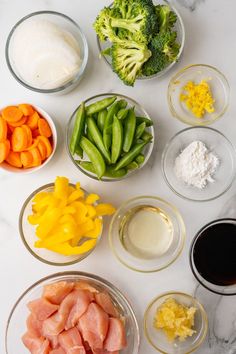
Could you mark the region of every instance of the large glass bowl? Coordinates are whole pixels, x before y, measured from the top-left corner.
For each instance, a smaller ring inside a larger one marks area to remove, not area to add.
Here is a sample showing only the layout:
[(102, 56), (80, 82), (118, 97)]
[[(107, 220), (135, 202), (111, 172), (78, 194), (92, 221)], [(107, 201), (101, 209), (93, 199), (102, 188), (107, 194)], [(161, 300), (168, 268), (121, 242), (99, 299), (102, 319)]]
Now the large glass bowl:
[[(207, 315), (202, 305), (195, 298), (190, 295), (184, 293), (178, 292), (169, 292), (161, 295), (155, 298), (148, 306), (145, 313), (144, 318), (144, 328), (145, 334), (150, 344), (159, 352), (163, 354), (188, 354), (196, 350), (203, 342), (206, 336), (208, 329), (208, 322)], [(164, 332), (160, 329), (156, 329), (153, 324), (155, 315), (158, 308), (169, 298), (176, 300), (179, 303), (187, 307), (195, 307), (196, 309), (194, 320), (194, 325), (193, 329), (197, 332), (190, 337), (189, 337), (184, 341), (180, 341), (177, 339), (172, 342), (168, 341), (168, 340)]]
[(26, 200), (23, 205), (20, 212), (19, 219), (19, 230), (21, 238), (25, 246), (30, 253), (37, 259), (42, 262), (50, 265), (59, 266), (65, 266), (69, 265), (74, 264), (81, 261), (89, 255), (93, 251), (100, 240), (102, 234), (97, 238), (97, 242), (94, 248), (87, 252), (83, 254), (79, 255), (65, 256), (43, 248), (37, 248), (33, 245), (38, 239), (35, 233), (35, 227), (29, 223), (27, 219), (32, 213), (32, 201), (36, 194), (40, 192), (49, 192), (53, 190), (54, 184), (50, 183), (39, 188), (32, 193), (30, 195)]
[(29, 311), (27, 307), (27, 303), (40, 297), (42, 293), (43, 287), (45, 285), (61, 281), (66, 281), (70, 282), (75, 281), (85, 281), (100, 291), (108, 292), (111, 297), (113, 302), (119, 313), (125, 320), (125, 327), (127, 339), (127, 346), (124, 350), (120, 351), (120, 354), (138, 354), (139, 343), (140, 341), (138, 324), (133, 310), (127, 299), (125, 297), (115, 286), (104, 279), (92, 274), (81, 272), (72, 271), (68, 272), (57, 273), (46, 277), (38, 281), (26, 290), (20, 297), (15, 304), (8, 318), (5, 337), (6, 354), (16, 354), (16, 347), (17, 349), (17, 354), (25, 354), (26, 350), (21, 340), (22, 336), (26, 330), (26, 321)]
[[(154, 5), (160, 5), (167, 4), (170, 6), (171, 10), (175, 12), (177, 19), (174, 29), (177, 33), (177, 40), (180, 45), (180, 47), (178, 55), (176, 61), (175, 61), (171, 63), (162, 70), (159, 72), (153, 75), (149, 76), (144, 76), (142, 75), (137, 78), (137, 80), (143, 80), (157, 78), (162, 76), (166, 74), (176, 63), (180, 58), (182, 54), (184, 48), (185, 40), (185, 33), (184, 24), (182, 19), (179, 13), (176, 9), (169, 1), (165, 0), (153, 0)], [(108, 41), (101, 41), (97, 35), (97, 42), (98, 48), (100, 53), (111, 46), (111, 43)], [(102, 57), (111, 69), (112, 69), (111, 57), (106, 55), (101, 55)]]
[[(151, 119), (147, 112), (141, 105), (131, 98), (121, 94), (113, 93), (105, 93), (97, 95), (87, 99), (83, 102), (87, 105), (94, 103), (107, 97), (116, 96), (118, 100), (121, 99), (125, 99), (128, 103), (128, 107), (135, 107), (135, 111), (136, 115), (137, 115)], [(69, 147), (75, 121), (77, 111), (79, 107), (78, 106), (73, 113), (67, 125), (66, 140), (67, 151), (69, 156), (74, 164), (78, 169), (80, 171), (89, 177), (94, 178), (92, 179), (98, 180), (97, 175), (84, 169), (77, 162), (76, 164), (76, 159), (81, 160), (79, 156), (77, 158), (71, 154)], [(153, 137), (152, 141), (145, 146), (142, 153), (143, 153), (145, 157), (145, 161), (140, 165), (140, 167), (134, 170), (130, 170), (124, 177), (117, 178), (103, 177), (99, 180), (102, 181), (109, 182), (124, 179), (137, 172), (146, 165), (151, 155), (153, 148), (155, 139), (154, 130), (153, 126), (151, 126), (146, 128), (147, 131), (151, 133)], [(85, 158), (82, 160), (85, 161), (89, 159)]]
[[(5, 51), (6, 61), (9, 69), (14, 78), (22, 85), (28, 89), (36, 92), (50, 94), (62, 94), (66, 93), (70, 91), (77, 86), (83, 75), (87, 64), (88, 58), (88, 48), (87, 41), (82, 31), (76, 22), (64, 14), (53, 11), (39, 11), (30, 14), (24, 17), (16, 23), (10, 32), (7, 39)], [(71, 80), (60, 86), (50, 89), (43, 89), (38, 87), (34, 87), (27, 83), (21, 75), (17, 71), (12, 55), (12, 41), (14, 38), (15, 32), (19, 27), (23, 23), (33, 18), (47, 20), (57, 25), (72, 34), (78, 43), (80, 50), (81, 62), (81, 66), (78, 72), (74, 76)]]

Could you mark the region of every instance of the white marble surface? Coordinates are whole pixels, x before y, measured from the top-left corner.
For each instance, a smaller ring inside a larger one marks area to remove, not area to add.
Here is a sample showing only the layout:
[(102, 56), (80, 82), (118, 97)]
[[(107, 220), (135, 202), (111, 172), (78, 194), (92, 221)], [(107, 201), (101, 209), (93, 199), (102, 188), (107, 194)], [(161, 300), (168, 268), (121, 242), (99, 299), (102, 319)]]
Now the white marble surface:
[[(235, 20), (236, 4), (235, 0), (176, 0), (176, 5), (182, 15), (186, 29), (186, 43), (183, 58), (166, 77), (156, 80), (137, 82), (135, 88), (125, 87), (99, 57), (92, 23), (100, 8), (110, 3), (110, 0), (0, 0), (0, 107), (16, 102), (28, 101), (40, 106), (51, 114), (57, 125), (59, 137), (58, 149), (54, 158), (47, 166), (36, 174), (26, 175), (10, 175), (0, 171), (0, 281), (1, 285), (0, 308), (0, 353), (5, 353), (4, 344), (4, 335), (7, 318), (11, 308), (18, 297), (29, 286), (42, 277), (61, 270), (81, 270), (98, 274), (115, 284), (129, 299), (132, 303), (140, 324), (141, 339), (140, 354), (154, 354), (155, 350), (149, 346), (143, 335), (142, 326), (142, 317), (146, 306), (153, 297), (168, 290), (178, 290), (194, 294), (197, 285), (190, 270), (188, 262), (189, 245), (194, 235), (200, 227), (217, 216), (225, 202), (236, 192), (235, 183), (227, 193), (215, 201), (204, 203), (196, 203), (183, 200), (172, 193), (162, 178), (160, 163), (162, 151), (169, 137), (186, 126), (171, 117), (167, 103), (166, 94), (169, 78), (174, 72), (184, 66), (193, 63), (205, 63), (214, 65), (224, 72), (228, 79), (231, 87), (231, 101), (229, 109), (223, 118), (213, 126), (222, 131), (236, 145), (235, 123), (236, 111), (235, 95), (236, 89), (235, 60)], [(53, 180), (58, 175), (66, 175), (73, 181), (79, 180), (87, 190), (98, 190), (104, 199), (113, 202), (116, 206), (129, 197), (144, 194), (158, 195), (175, 204), (182, 213), (187, 229), (187, 242), (181, 257), (167, 269), (155, 274), (139, 274), (124, 268), (113, 256), (108, 246), (107, 228), (105, 228), (102, 241), (92, 255), (79, 264), (63, 269), (42, 264), (31, 256), (22, 244), (18, 230), (18, 217), (23, 201), (34, 189)], [(109, 91), (119, 92), (128, 95), (142, 103), (155, 121), (157, 147), (148, 166), (134, 176), (122, 182), (110, 183), (96, 182), (79, 173), (68, 158), (65, 147), (65, 126), (70, 115), (82, 100), (97, 93)], [(66, 96), (52, 97), (31, 92), (20, 86), (10, 74), (6, 66), (4, 55), (4, 48), (7, 35), (13, 25), (23, 16), (31, 12), (44, 9), (62, 12), (68, 15), (80, 24), (88, 39), (90, 52), (88, 69), (86, 75), (78, 88)], [(236, 354), (236, 297), (222, 298), (212, 294), (199, 287), (196, 294), (208, 311), (210, 319), (209, 338), (196, 354)], [(15, 354), (23, 354), (16, 348)]]

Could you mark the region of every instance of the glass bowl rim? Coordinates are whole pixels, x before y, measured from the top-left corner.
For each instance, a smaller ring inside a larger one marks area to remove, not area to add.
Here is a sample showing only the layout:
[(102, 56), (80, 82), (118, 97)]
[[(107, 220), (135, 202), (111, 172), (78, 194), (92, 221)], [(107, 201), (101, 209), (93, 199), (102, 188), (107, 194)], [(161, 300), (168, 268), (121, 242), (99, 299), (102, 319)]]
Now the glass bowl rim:
[(151, 301), (146, 308), (144, 315), (143, 321), (144, 333), (148, 341), (152, 346), (154, 348), (158, 351), (163, 354), (167, 354), (169, 353), (165, 352), (156, 346), (152, 341), (149, 335), (147, 328), (147, 321), (148, 313), (150, 309), (154, 304), (157, 301), (164, 297), (169, 296), (179, 295), (189, 299), (200, 309), (201, 315), (203, 322), (204, 327), (204, 331), (202, 335), (199, 340), (199, 343), (190, 351), (188, 351), (184, 354), (189, 354), (193, 352), (202, 344), (206, 337), (208, 330), (208, 317), (206, 311), (203, 306), (198, 300), (197, 298), (189, 294), (183, 292), (177, 291), (168, 291), (157, 296), (151, 300)]
[[(25, 238), (22, 225), (23, 221), (23, 217), (25, 210), (26, 207), (35, 195), (42, 191), (46, 189), (54, 186), (54, 182), (43, 185), (35, 190), (27, 197), (22, 206), (20, 212), (18, 220), (18, 227), (21, 239), (23, 243), (26, 248), (30, 253), (32, 255), (38, 260), (46, 264), (56, 266), (67, 266), (72, 265), (78, 263), (84, 259), (92, 253), (96, 247), (99, 242), (101, 235), (98, 238), (98, 240), (95, 246), (89, 251), (83, 255), (78, 259), (77, 258), (71, 261), (61, 263), (57, 262), (49, 261), (42, 257), (38, 255), (33, 250), (28, 244)], [(71, 183), (68, 184), (71, 186), (75, 186), (75, 184)], [(83, 190), (86, 192), (84, 189)]]
[[(73, 119), (76, 113), (80, 106), (80, 104), (73, 112), (70, 117), (66, 125), (66, 137), (65, 141), (66, 145), (66, 149), (69, 156), (74, 165), (84, 174), (89, 177), (97, 181), (102, 182), (115, 182), (123, 180), (127, 178), (141, 170), (147, 163), (153, 151), (154, 146), (155, 142), (155, 131), (153, 126), (147, 127), (151, 129), (153, 137), (152, 141), (146, 146), (149, 147), (147, 155), (145, 160), (143, 164), (139, 168), (132, 170), (122, 177), (113, 178), (103, 177), (99, 180), (95, 174), (93, 175), (89, 172), (79, 166), (79, 164), (76, 164), (75, 160), (70, 152), (69, 145), (69, 130)], [(132, 102), (134, 105), (144, 113), (146, 118), (152, 120), (150, 116), (144, 107), (135, 100), (125, 95), (118, 93), (109, 92), (107, 93), (103, 93), (94, 95), (88, 98), (83, 101), (85, 104), (90, 101), (94, 99), (103, 97), (108, 96), (117, 96), (117, 98), (125, 99)]]
[[(119, 261), (122, 264), (126, 267), (134, 271), (141, 273), (153, 273), (158, 272), (168, 267), (172, 264), (178, 259), (182, 252), (185, 245), (186, 237), (186, 227), (183, 219), (181, 214), (177, 208), (172, 204), (168, 202), (164, 199), (157, 196), (144, 195), (140, 195), (140, 196), (133, 197), (123, 202), (116, 210), (116, 211), (112, 217), (109, 227), (108, 234), (109, 240), (109, 244), (112, 251), (115, 256)], [(180, 235), (181, 245), (176, 256), (167, 263), (161, 267), (156, 268), (151, 270), (141, 270), (127, 264), (117, 253), (113, 244), (112, 237), (112, 230), (115, 220), (121, 209), (128, 205), (132, 202), (137, 200), (141, 200), (145, 198), (156, 200), (162, 202), (172, 209), (172, 210), (175, 214), (176, 215), (178, 220), (178, 224), (180, 225), (181, 229)]]
[[(234, 146), (230, 140), (220, 131), (214, 128), (206, 126), (192, 126), (183, 129), (179, 131), (170, 138), (166, 144), (163, 150), (161, 160), (161, 167), (163, 176), (166, 183), (173, 192), (178, 196), (186, 200), (192, 201), (195, 202), (206, 202), (214, 200), (221, 196), (228, 191), (231, 187), (234, 181), (236, 174), (236, 150)], [(166, 156), (166, 154), (169, 148), (173, 142), (178, 136), (187, 131), (191, 130), (195, 130), (196, 129), (203, 129), (208, 130), (220, 135), (225, 139), (231, 150), (231, 155), (233, 158), (233, 165), (234, 163), (233, 169), (233, 173), (231, 179), (231, 181), (225, 190), (224, 190), (219, 194), (210, 198), (204, 199), (194, 199), (186, 196), (178, 192), (170, 183), (166, 175), (165, 167), (164, 167)]]
[[(217, 68), (211, 65), (207, 64), (191, 64), (184, 67), (174, 74), (171, 78), (168, 85), (167, 92), (167, 98), (169, 109), (172, 115), (180, 121), (184, 123), (193, 127), (198, 126), (204, 127), (205, 126), (210, 125), (222, 117), (226, 112), (229, 106), (230, 86), (228, 80), (224, 74)], [(206, 122), (200, 122), (195, 124), (190, 122), (186, 119), (181, 116), (176, 112), (174, 104), (172, 103), (172, 99), (171, 88), (173, 84), (178, 78), (181, 74), (192, 68), (198, 68), (202, 67), (210, 69), (217, 73), (224, 81), (226, 85), (224, 85), (226, 88), (228, 93), (227, 94), (227, 100), (222, 111), (215, 119), (211, 120), (208, 119)]]
[[(208, 286), (199, 278), (198, 273), (196, 266), (195, 265), (196, 270), (194, 269), (193, 252), (194, 245), (201, 234), (203, 230), (216, 223), (219, 223), (225, 221), (233, 221), (236, 225), (236, 218), (219, 218), (209, 222), (202, 226), (198, 232), (195, 235), (191, 242), (189, 250), (189, 264), (192, 272), (195, 278), (199, 283), (202, 286), (209, 291), (218, 295), (225, 296), (232, 296), (236, 295), (236, 290), (235, 288), (234, 293), (224, 293), (219, 290), (219, 291), (213, 289), (209, 286)], [(207, 283), (220, 287), (220, 285), (214, 284), (206, 280)], [(223, 287), (226, 288), (227, 286)]]
[[(139, 81), (145, 80), (149, 80), (153, 79), (157, 77), (160, 77), (167, 73), (178, 61), (182, 55), (185, 43), (185, 36), (186, 36), (185, 32), (185, 28), (183, 20), (179, 12), (174, 5), (167, 0), (162, 0), (170, 6), (171, 10), (173, 10), (177, 16), (177, 20), (180, 24), (182, 35), (182, 39), (178, 55), (175, 61), (169, 64), (169, 65), (159, 72), (155, 74), (146, 77), (144, 76), (138, 77), (135, 79)], [(106, 56), (102, 55), (101, 54), (102, 48), (101, 46), (101, 42), (98, 36), (96, 34), (96, 39), (99, 52), (99, 54), (103, 59), (110, 69), (112, 69), (111, 65), (108, 60)], [(112, 3), (107, 7), (111, 7), (113, 3)]]
[[(6, 326), (5, 331), (5, 349), (7, 354), (8, 354), (7, 345), (7, 338), (9, 326), (13, 315), (15, 310), (20, 303), (23, 298), (32, 290), (37, 286), (44, 282), (44, 281), (56, 279), (58, 277), (62, 277), (66, 276), (71, 277), (76, 276), (88, 278), (93, 281), (97, 281), (105, 285), (106, 287), (111, 288), (114, 293), (118, 295), (126, 305), (134, 323), (135, 327), (135, 331), (137, 338), (136, 349), (138, 349), (140, 345), (140, 332), (138, 322), (134, 311), (129, 301), (123, 293), (114, 285), (109, 281), (95, 274), (90, 273), (82, 271), (74, 271), (64, 271), (51, 274), (42, 278), (35, 282), (30, 286), (22, 293), (14, 304), (12, 308), (8, 317)], [(136, 354), (139, 352), (135, 353)]]
[[(80, 78), (81, 78), (84, 72), (87, 65), (88, 59), (88, 54), (89, 52), (87, 40), (83, 32), (78, 24), (72, 19), (68, 16), (62, 13), (55, 11), (45, 10), (33, 12), (21, 18), (12, 28), (8, 35), (7, 40), (5, 46), (5, 57), (7, 65), (9, 70), (13, 76), (21, 85), (30, 90), (35, 92), (44, 93), (55, 93), (60, 92), (68, 88), (76, 82)], [(16, 74), (11, 64), (11, 61), (9, 53), (9, 48), (12, 37), (19, 25), (20, 25), (25, 21), (32, 17), (40, 15), (53, 15), (58, 16), (68, 21), (77, 28), (82, 40), (83, 44), (84, 54), (84, 58), (81, 66), (78, 73), (68, 82), (58, 87), (51, 89), (41, 89), (28, 84)]]

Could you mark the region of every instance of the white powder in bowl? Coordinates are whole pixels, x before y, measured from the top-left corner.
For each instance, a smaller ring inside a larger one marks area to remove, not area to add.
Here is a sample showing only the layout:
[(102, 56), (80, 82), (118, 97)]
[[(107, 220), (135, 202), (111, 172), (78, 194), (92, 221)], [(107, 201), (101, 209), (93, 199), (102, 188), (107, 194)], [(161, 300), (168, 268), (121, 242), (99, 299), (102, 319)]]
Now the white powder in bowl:
[(202, 190), (207, 184), (207, 182), (214, 183), (213, 175), (220, 163), (219, 158), (210, 151), (203, 142), (199, 141), (194, 141), (187, 146), (179, 155), (175, 160), (174, 171), (178, 179), (182, 180), (185, 184), (196, 187)]

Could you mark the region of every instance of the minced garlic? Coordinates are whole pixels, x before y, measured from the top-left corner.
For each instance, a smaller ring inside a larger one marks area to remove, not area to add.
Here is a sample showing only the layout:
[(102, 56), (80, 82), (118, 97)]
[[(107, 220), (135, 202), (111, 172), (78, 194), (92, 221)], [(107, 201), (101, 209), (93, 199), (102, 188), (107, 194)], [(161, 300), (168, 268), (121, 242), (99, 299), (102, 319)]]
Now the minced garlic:
[(214, 111), (214, 104), (215, 100), (213, 99), (209, 84), (204, 80), (203, 80), (198, 84), (193, 83), (195, 82), (190, 81), (183, 87), (182, 92), (180, 95), (180, 101), (184, 101), (186, 105), (189, 110), (193, 113), (195, 117), (200, 118), (202, 118), (206, 113), (213, 113)]
[(157, 309), (154, 321), (154, 327), (157, 329), (162, 329), (165, 333), (169, 341), (173, 341), (177, 337), (180, 341), (184, 341), (188, 336), (192, 336), (196, 331), (192, 329), (194, 322), (194, 316), (197, 308), (191, 307), (187, 307), (178, 303), (175, 299), (169, 298)]

